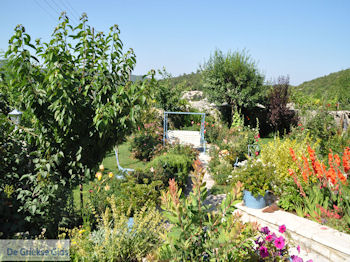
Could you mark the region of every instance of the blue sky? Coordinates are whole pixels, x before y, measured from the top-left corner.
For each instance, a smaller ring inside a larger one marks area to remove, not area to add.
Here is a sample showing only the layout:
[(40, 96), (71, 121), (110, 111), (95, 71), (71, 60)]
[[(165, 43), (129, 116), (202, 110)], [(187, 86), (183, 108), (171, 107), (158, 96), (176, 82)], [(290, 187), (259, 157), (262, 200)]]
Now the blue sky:
[(350, 67), (350, 54), (349, 50), (350, 38), (350, 0), (238, 0), (225, 1), (187, 0), (151, 0), (145, 1), (123, 0), (2, 0), (0, 22), (0, 50), (5, 51), (16, 24), (23, 24), (28, 32), (34, 39), (40, 37), (47, 41), (57, 22), (59, 9), (68, 10), (68, 14), (75, 22), (83, 11), (89, 16), (89, 24), (99, 31), (107, 31), (111, 25), (118, 24), (121, 31), (121, 38), (126, 47), (132, 47), (137, 55), (137, 64), (134, 74), (143, 74), (152, 69), (159, 69), (165, 66), (168, 72), (175, 76), (196, 71), (216, 48), (225, 52), (246, 49), (256, 62), (259, 69), (265, 76), (267, 80), (272, 80), (281, 75), (289, 75), (291, 83), (295, 85), (324, 75)]

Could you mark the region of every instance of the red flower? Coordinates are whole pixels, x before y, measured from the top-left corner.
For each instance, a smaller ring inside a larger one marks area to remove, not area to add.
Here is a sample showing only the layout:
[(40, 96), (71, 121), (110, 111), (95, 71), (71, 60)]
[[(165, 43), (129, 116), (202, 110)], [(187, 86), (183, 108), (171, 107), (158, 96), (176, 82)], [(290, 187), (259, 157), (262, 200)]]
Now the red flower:
[(256, 150), (255, 155), (258, 156), (259, 154), (258, 150), (257, 152)]
[(286, 226), (285, 225), (281, 225), (279, 228), (279, 232), (282, 233), (284, 233), (286, 230)]

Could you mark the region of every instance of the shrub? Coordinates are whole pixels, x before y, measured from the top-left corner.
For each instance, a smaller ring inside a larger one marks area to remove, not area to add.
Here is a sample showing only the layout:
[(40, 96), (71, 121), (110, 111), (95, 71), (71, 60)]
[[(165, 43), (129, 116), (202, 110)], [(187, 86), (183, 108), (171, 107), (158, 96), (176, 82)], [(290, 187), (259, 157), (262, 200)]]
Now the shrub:
[(280, 134), (289, 133), (291, 126), (297, 124), (298, 120), (294, 110), (290, 110), (287, 106), (289, 99), (290, 92), (289, 77), (279, 77), (277, 83), (273, 85), (271, 92), (269, 95), (269, 114), (268, 112), (269, 121), (275, 129), (275, 132), (279, 132)]
[[(128, 175), (123, 178), (117, 179), (111, 171), (107, 174), (103, 174), (103, 170), (96, 173), (96, 179), (90, 183), (89, 188), (90, 188), (88, 197), (89, 201), (89, 204), (86, 208), (86, 210), (90, 209), (99, 214), (103, 214), (108, 206), (110, 196), (115, 198), (116, 205), (124, 207), (121, 211), (125, 212), (129, 211), (132, 216), (134, 212), (139, 211), (146, 203), (150, 206), (157, 206), (159, 195), (158, 187), (159, 188), (163, 182), (154, 180), (147, 183), (138, 183), (134, 177)], [(87, 215), (92, 219), (92, 224), (95, 223), (94, 219), (89, 212)]]
[(272, 166), (275, 170), (275, 183), (279, 186), (275, 188), (275, 193), (279, 195), (286, 193), (283, 186), (285, 180), (289, 178), (288, 169), (297, 167), (290, 155), (290, 148), (294, 148), (297, 155), (306, 154), (307, 152), (306, 146), (311, 142), (311, 139), (307, 136), (301, 140), (293, 140), (289, 138), (282, 139), (277, 137), (272, 141), (268, 143), (261, 146), (261, 150), (260, 157), (261, 161), (266, 165)]
[(185, 199), (180, 198), (181, 192), (178, 188), (177, 183), (173, 179), (169, 181), (169, 190), (162, 193), (162, 202), (163, 214), (168, 221), (172, 224), (168, 232), (164, 237), (164, 241), (162, 245), (158, 250), (157, 259), (161, 261), (235, 261), (249, 260), (252, 250), (252, 242), (249, 238), (254, 235), (254, 228), (250, 223), (245, 224), (240, 221), (239, 216), (233, 213), (237, 197), (241, 194), (241, 187), (238, 185), (233, 188), (216, 212), (209, 212), (210, 206), (203, 204), (206, 198), (208, 193), (203, 181), (204, 172), (198, 160), (194, 164), (194, 173), (192, 179), (193, 185), (193, 189), (189, 196)]
[(266, 191), (275, 191), (276, 186), (274, 177), (276, 173), (272, 166), (263, 164), (260, 160), (249, 160), (244, 166), (236, 168), (232, 173), (232, 178), (231, 180), (233, 184), (237, 183), (239, 181), (243, 181), (243, 185), (244, 189), (252, 193), (256, 197), (259, 195), (264, 196)]
[(178, 179), (180, 187), (184, 188), (186, 184), (188, 176), (191, 170), (192, 166), (193, 160), (186, 155), (184, 155), (173, 153), (166, 153), (156, 157), (151, 162), (147, 164), (146, 169), (150, 170), (153, 175), (152, 181), (154, 179), (163, 181), (164, 185), (167, 186), (167, 182), (173, 178)]
[[(98, 214), (103, 218), (99, 221), (97, 229), (93, 231), (88, 227), (76, 228), (68, 231), (68, 235), (71, 241), (70, 253), (72, 261), (140, 261), (155, 249), (161, 244), (161, 235), (164, 234), (166, 228), (158, 211), (154, 207), (144, 206), (133, 214), (133, 225), (128, 224), (130, 214), (124, 212), (126, 206), (122, 203), (119, 205), (112, 195), (108, 200), (110, 207), (107, 208), (104, 213)], [(60, 237), (65, 237), (66, 233), (62, 233)]]
[(135, 158), (145, 161), (149, 161), (154, 156), (155, 152), (155, 148), (163, 143), (162, 139), (163, 135), (163, 130), (158, 123), (154, 122), (155, 123), (150, 123), (144, 124), (144, 126), (137, 131), (131, 138), (130, 149), (133, 154)]

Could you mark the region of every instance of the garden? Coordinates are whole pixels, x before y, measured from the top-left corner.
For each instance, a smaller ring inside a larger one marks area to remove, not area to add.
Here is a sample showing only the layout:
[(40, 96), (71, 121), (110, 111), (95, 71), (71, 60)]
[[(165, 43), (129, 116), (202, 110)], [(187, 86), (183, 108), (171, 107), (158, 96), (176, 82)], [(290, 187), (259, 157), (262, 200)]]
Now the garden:
[[(49, 42), (33, 41), (22, 25), (16, 27), (0, 71), (0, 203), (0, 239), (70, 239), (70, 260), (78, 261), (308, 261), (299, 245), (292, 240), (285, 225), (280, 223), (277, 231), (254, 222), (243, 222), (235, 204), (243, 202), (249, 208), (247, 194), (263, 203), (259, 208), (272, 206), (350, 235), (350, 130), (342, 119), (337, 122), (326, 105), (311, 113), (307, 110), (293, 110), (288, 107), (291, 92), (288, 77), (280, 77), (276, 82), (267, 84), (252, 58), (245, 51), (224, 53), (217, 49), (202, 66), (200, 86), (209, 101), (216, 104), (217, 115), (211, 110), (207, 112), (204, 123), (199, 115), (169, 115), (169, 129), (198, 131), (203, 127), (205, 139), (209, 146), (206, 151), (176, 142), (170, 143), (163, 138), (163, 111), (182, 112), (201, 112), (181, 96), (189, 87), (181, 83), (174, 84), (165, 69), (157, 71), (160, 79), (155, 78), (156, 73), (153, 69), (139, 81), (130, 81), (130, 74), (136, 66), (136, 56), (132, 49), (124, 50), (119, 27), (115, 24), (108, 33), (94, 32), (85, 13), (79, 25), (73, 28), (64, 12)], [(215, 207), (207, 202), (208, 195), (226, 194), (223, 201)], [(120, 165), (134, 170), (128, 171), (118, 169), (114, 157), (115, 145), (119, 148)], [(207, 172), (216, 184), (208, 190), (204, 178)], [(199, 160), (199, 154), (209, 154), (211, 159), (207, 164)], [(20, 121), (10, 116), (14, 109), (21, 110)]]

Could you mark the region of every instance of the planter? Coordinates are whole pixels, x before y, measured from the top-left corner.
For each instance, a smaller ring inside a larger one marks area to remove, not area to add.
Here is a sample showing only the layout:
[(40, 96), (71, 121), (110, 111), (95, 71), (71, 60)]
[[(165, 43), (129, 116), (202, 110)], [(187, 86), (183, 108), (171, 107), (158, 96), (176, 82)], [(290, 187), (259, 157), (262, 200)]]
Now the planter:
[(246, 206), (250, 208), (259, 209), (263, 208), (267, 206), (265, 198), (265, 196), (263, 196), (259, 195), (258, 197), (254, 197), (254, 195), (252, 195), (250, 191), (244, 190), (243, 193), (243, 198), (245, 205)]

